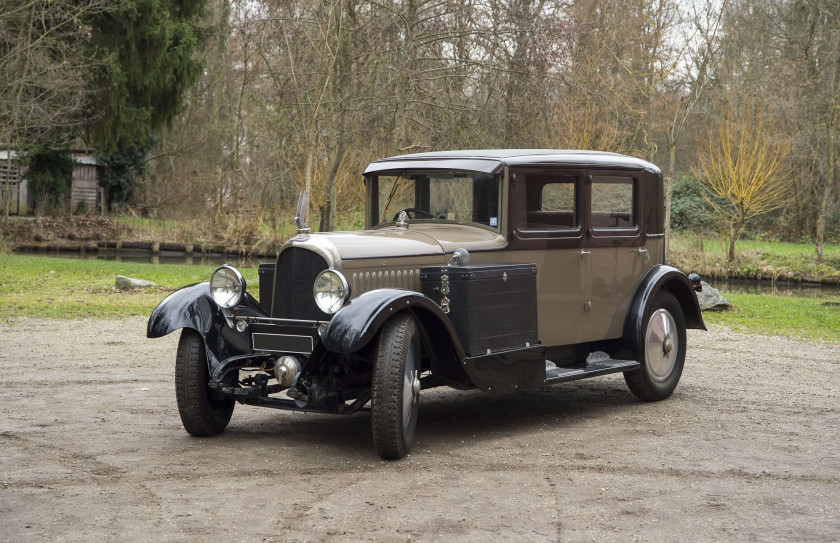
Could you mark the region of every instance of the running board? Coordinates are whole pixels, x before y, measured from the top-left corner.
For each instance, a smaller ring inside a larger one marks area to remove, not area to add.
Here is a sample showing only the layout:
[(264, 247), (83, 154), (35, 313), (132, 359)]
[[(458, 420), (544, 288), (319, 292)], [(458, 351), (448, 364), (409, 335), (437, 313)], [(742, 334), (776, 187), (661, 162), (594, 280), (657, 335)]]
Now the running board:
[(641, 365), (636, 361), (630, 360), (601, 359), (596, 361), (584, 362), (570, 366), (552, 367), (546, 369), (546, 377), (545, 384), (549, 385), (603, 375), (637, 369)]

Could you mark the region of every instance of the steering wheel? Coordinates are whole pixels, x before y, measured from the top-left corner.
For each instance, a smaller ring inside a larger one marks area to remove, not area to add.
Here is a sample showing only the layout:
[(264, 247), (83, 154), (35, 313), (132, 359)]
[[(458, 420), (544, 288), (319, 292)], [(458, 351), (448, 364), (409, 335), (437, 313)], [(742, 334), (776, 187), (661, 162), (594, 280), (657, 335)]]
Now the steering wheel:
[(419, 213), (427, 217), (432, 219), (436, 218), (435, 215), (422, 209), (410, 207), (411, 208), (404, 208), (399, 211), (394, 215), (393, 220), (395, 222), (397, 221), (399, 216), (400, 212), (406, 212), (406, 214), (414, 212), (414, 217), (416, 219)]

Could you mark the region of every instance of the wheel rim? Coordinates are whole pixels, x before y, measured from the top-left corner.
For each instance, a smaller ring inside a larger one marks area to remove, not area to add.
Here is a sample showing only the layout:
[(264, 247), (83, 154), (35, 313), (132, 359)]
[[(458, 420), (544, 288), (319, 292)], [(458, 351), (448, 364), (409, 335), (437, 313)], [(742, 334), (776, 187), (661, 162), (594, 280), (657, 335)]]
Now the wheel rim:
[(415, 355), (415, 350), (412, 342), (407, 349), (403, 382), (402, 414), (403, 416), (402, 422), (405, 439), (409, 443), (412, 439), (416, 425), (420, 391), (420, 380), (416, 366)]
[(675, 319), (667, 309), (658, 309), (651, 316), (648, 323), (645, 338), (645, 359), (648, 372), (653, 380), (659, 382), (665, 381), (671, 374), (676, 363), (680, 346)]

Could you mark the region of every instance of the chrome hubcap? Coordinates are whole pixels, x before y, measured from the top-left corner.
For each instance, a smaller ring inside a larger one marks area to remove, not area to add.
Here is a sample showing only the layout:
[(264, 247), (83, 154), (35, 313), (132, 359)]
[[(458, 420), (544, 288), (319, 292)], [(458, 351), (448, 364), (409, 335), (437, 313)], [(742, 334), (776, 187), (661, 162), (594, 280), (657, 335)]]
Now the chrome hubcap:
[(679, 338), (676, 332), (676, 323), (671, 313), (665, 309), (658, 309), (650, 316), (645, 336), (645, 359), (648, 372), (653, 380), (659, 382), (665, 381), (671, 374), (674, 368), (679, 350)]
[(410, 345), (406, 354), (406, 361), (404, 375), (402, 409), (403, 421), (403, 428), (407, 438), (412, 435), (415, 427), (421, 386), (418, 372), (416, 366), (414, 345)]

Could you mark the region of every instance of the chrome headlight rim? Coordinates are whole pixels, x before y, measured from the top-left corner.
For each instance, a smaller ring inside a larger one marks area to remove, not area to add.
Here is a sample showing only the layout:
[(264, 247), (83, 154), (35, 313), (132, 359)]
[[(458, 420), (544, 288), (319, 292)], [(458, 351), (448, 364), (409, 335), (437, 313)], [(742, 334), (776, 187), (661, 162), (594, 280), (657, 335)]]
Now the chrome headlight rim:
[[(230, 309), (236, 306), (241, 302), (246, 290), (246, 283), (240, 272), (235, 268), (226, 263), (215, 270), (211, 275), (209, 286), (210, 295), (216, 304), (225, 309)], [(222, 286), (214, 287), (214, 283), (217, 277), (220, 273), (225, 275), (227, 282)]]
[[(317, 308), (326, 314), (333, 315), (346, 304), (350, 297), (350, 291), (349, 284), (343, 274), (339, 271), (333, 268), (329, 268), (319, 273), (313, 284), (313, 295)], [(319, 284), (322, 278), (329, 275), (336, 278), (339, 284), (338, 291), (334, 293), (335, 295), (331, 302), (328, 298), (326, 304), (321, 304), (325, 297), (318, 297), (325, 291), (319, 291)]]

